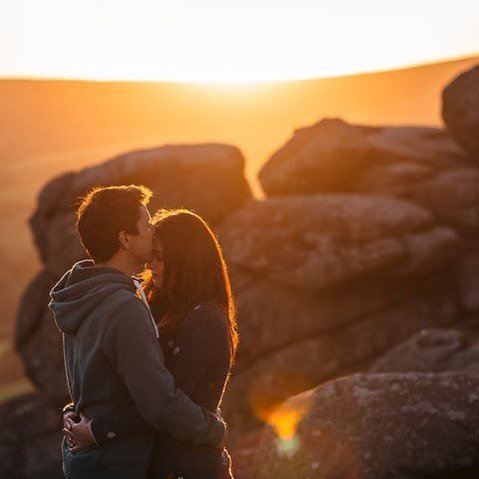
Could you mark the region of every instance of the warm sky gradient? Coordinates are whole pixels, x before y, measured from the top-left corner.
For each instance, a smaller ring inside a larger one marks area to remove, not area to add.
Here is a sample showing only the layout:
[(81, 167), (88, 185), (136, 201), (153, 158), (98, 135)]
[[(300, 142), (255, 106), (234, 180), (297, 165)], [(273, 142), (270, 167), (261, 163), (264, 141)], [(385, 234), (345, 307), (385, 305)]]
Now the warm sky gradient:
[(220, 0), (16, 0), (0, 2), (0, 42), (2, 49), (0, 60), (0, 76), (96, 79), (101, 80), (139, 80), (197, 82), (232, 82), (313, 78), (395, 68), (479, 53), (479, 0), (409, 0), (395, 1), (373, 0), (246, 0), (231, 2)]

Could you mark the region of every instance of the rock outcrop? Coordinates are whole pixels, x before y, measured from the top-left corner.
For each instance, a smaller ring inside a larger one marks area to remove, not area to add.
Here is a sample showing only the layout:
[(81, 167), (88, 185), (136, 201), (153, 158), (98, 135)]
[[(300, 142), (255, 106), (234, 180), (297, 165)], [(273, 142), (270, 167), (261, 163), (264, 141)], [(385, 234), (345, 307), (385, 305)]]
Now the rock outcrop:
[(56, 326), (51, 312), (48, 307), (50, 290), (57, 277), (45, 269), (35, 277), (27, 287), (21, 299), (17, 319), (15, 335), (15, 345), (24, 362), (26, 373), (36, 387), (40, 391), (54, 404), (60, 405), (65, 404), (68, 395), (65, 378), (63, 355), (61, 336)]
[(211, 224), (216, 224), (232, 211), (251, 198), (251, 192), (244, 175), (244, 157), (236, 147), (218, 144), (205, 144), (201, 145), (174, 145), (132, 152), (119, 156), (99, 165), (87, 168), (77, 173), (70, 172), (54, 179), (43, 188), (39, 195), (37, 208), (31, 219), (33, 235), (42, 260), (48, 270), (60, 275), (77, 260), (83, 258), (85, 254), (75, 231), (75, 212), (81, 198), (94, 186), (100, 186), (130, 184), (143, 184), (153, 190), (155, 195), (150, 204), (151, 211), (165, 207), (184, 207), (192, 209), (200, 214)]
[(475, 162), (456, 145), (445, 132), (437, 128), (397, 127), (374, 128), (350, 125), (340, 120), (323, 120), (317, 124), (296, 132), (294, 138), (273, 155), (260, 173), (260, 180), (265, 191), (271, 195), (298, 195), (334, 192), (388, 195), (410, 200), (428, 209), (439, 221), (457, 228), (466, 235), (477, 236), (479, 229), (479, 171)]
[(407, 340), (393, 348), (375, 362), (370, 368), (370, 372), (437, 372), (454, 371), (475, 374), (479, 374), (479, 324), (475, 322), (470, 324), (455, 328), (440, 328), (426, 329), (417, 333)]
[(479, 468), (478, 447), (479, 407), (479, 377), (457, 373), (430, 374), (411, 373), (407, 374), (354, 375), (342, 378), (291, 398), (276, 412), (272, 425), (267, 428), (257, 457), (258, 463), (255, 479), (279, 478), (323, 479), (350, 478), (379, 479), (410, 479), (436, 477), (476, 478)]
[(311, 291), (346, 280), (371, 275), (390, 276), (427, 274), (442, 268), (456, 258), (460, 247), (460, 238), (453, 229), (435, 224), (429, 211), (410, 202), (384, 196), (331, 194), (267, 199), (251, 203), (233, 213), (223, 222), (220, 233), (224, 251), (229, 261), (246, 269), (252, 273), (284, 285)]
[(265, 200), (249, 202), (225, 218), (218, 231), (230, 265), (248, 279), (237, 295), (241, 341), (241, 350), (224, 405), (235, 435), (256, 427), (279, 402), (300, 391), (351, 371), (361, 370), (395, 345), (424, 328), (449, 325), (479, 312), (479, 279), (473, 266), (479, 261), (479, 168), (442, 129), (416, 127), (366, 127), (350, 125), (340, 120), (325, 120), (296, 132), (294, 138), (273, 155), (259, 175), (268, 196)]
[[(248, 290), (239, 295), (240, 329), (242, 347), (234, 373), (227, 390), (223, 408), (231, 426), (231, 436), (233, 440), (260, 425), (280, 402), (292, 395), (350, 371), (365, 369), (376, 358), (382, 355), (399, 342), (407, 339), (415, 332), (429, 327), (450, 325), (459, 319), (461, 313), (456, 303), (450, 278), (446, 274), (435, 279), (425, 278), (396, 283), (389, 281), (370, 281), (364, 285), (364, 289), (350, 284), (319, 297), (286, 294), (282, 297), (279, 291), (271, 295), (272, 286), (258, 290), (270, 294), (248, 304)], [(249, 290), (257, 298), (256, 285)]]
[(60, 420), (61, 416), (60, 410), (51, 406), (40, 394), (26, 394), (0, 404), (0, 478), (5, 479), (30, 479), (34, 478), (51, 479), (60, 479), (64, 477), (62, 471), (60, 449), (62, 436)]
[(443, 98), (442, 115), (447, 128), (451, 133), (458, 144), (462, 146), (475, 160), (479, 160), (479, 65), (461, 74), (446, 87), (443, 92)]
[[(425, 127), (381, 127), (352, 125), (340, 120), (325, 120), (297, 131), (263, 168), (259, 176), (267, 197), (253, 200), (243, 172), (244, 160), (238, 149), (225, 145), (170, 146), (126, 154), (103, 164), (53, 179), (42, 191), (30, 224), (45, 268), (25, 291), (18, 317), (16, 341), (34, 384), (55, 404), (61, 405), (66, 396), (60, 339), (47, 308), (49, 289), (61, 273), (84, 254), (75, 232), (74, 205), (93, 185), (146, 184), (156, 193), (150, 208), (188, 206), (203, 215), (218, 234), (231, 274), (237, 304), (241, 346), (223, 405), (233, 444), (257, 437), (263, 421), (271, 421), (279, 404), (302, 391), (317, 388), (304, 395), (311, 404), (298, 427), (299, 449), (291, 455), (290, 443), (278, 443), (272, 429), (266, 430), (257, 477), (356, 477), (371, 478), (468, 477), (477, 464), (477, 425), (478, 378), (457, 373), (437, 374), (449, 369), (475, 372), (476, 342), (461, 327), (479, 316), (479, 164), (474, 156), (474, 113), (463, 124), (452, 106), (466, 83), (459, 82), (445, 95), (451, 103), (443, 108), (448, 130)], [(372, 367), (372, 371), (426, 371), (431, 373), (350, 376), (318, 387), (323, 382)], [(466, 108), (476, 111), (474, 94), (464, 92)]]
[(340, 119), (324, 119), (314, 125), (296, 130), (293, 137), (271, 157), (258, 174), (264, 190), (269, 196), (299, 194), (311, 194), (335, 191), (354, 191), (364, 178), (371, 178), (370, 183), (380, 183), (396, 189), (408, 183), (421, 181), (432, 177), (436, 173), (444, 170), (471, 166), (461, 149), (442, 129), (425, 127), (378, 127), (351, 125)]

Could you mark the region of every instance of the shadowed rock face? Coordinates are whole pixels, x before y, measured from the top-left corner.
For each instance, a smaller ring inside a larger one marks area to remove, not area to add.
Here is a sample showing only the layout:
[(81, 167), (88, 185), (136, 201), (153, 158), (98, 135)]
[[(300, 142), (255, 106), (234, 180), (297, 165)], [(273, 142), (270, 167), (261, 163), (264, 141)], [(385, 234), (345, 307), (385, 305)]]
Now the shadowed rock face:
[(414, 335), (403, 343), (399, 344), (376, 361), (371, 367), (370, 372), (438, 372), (453, 371), (479, 374), (479, 325), (477, 320), (468, 324), (459, 325), (454, 328), (438, 328), (426, 329)]
[(226, 393), (223, 409), (229, 419), (232, 440), (260, 424), (277, 404), (291, 395), (364, 365), (416, 331), (435, 325), (447, 325), (459, 319), (463, 313), (457, 301), (456, 266), (463, 254), (462, 239), (453, 228), (440, 225), (428, 210), (410, 201), (380, 195), (337, 194), (277, 197), (249, 203), (226, 218), (218, 232), (229, 264), (249, 275), (249, 281), (236, 293), (241, 343), (235, 371)]
[(277, 151), (263, 167), (258, 176), (267, 195), (304, 194), (337, 191), (343, 192), (354, 191), (356, 182), (365, 174), (371, 175), (375, 171), (388, 173), (389, 180), (398, 183), (422, 180), (432, 176), (438, 171), (467, 166), (469, 162), (465, 159), (463, 151), (451, 140), (445, 132), (437, 128), (419, 127), (368, 127), (352, 125), (338, 119), (325, 119), (314, 125), (296, 131), (292, 139)]
[(402, 182), (394, 180), (394, 174), (380, 169), (365, 174), (358, 181), (356, 189), (365, 192), (381, 194), (393, 194), (398, 197), (408, 199), (428, 209), (435, 217), (437, 221), (452, 226), (465, 235), (477, 238), (479, 230), (479, 170), (473, 166), (442, 171), (421, 181), (412, 181), (406, 180)]
[(225, 253), (231, 263), (237, 264), (255, 273), (284, 285), (314, 291), (326, 286), (357, 277), (375, 274), (386, 276), (425, 274), (443, 267), (456, 257), (461, 243), (458, 236), (453, 229), (435, 225), (429, 212), (413, 203), (393, 198), (364, 195), (314, 195), (269, 199), (250, 203), (229, 216), (221, 226), (220, 235)]
[(459, 302), (464, 311), (473, 312), (479, 312), (479, 242), (475, 241), (466, 242), (464, 251), (460, 259), (456, 264), (455, 273), (455, 280), (457, 283), (459, 295)]
[[(422, 330), (391, 349), (373, 363), (369, 369), (371, 373), (439, 372), (454, 371), (464, 373), (479, 374), (479, 318), (473, 314), (471, 319), (447, 328), (431, 328)], [(477, 311), (479, 294), (479, 264), (478, 246), (474, 244), (469, 246), (461, 261), (459, 262), (455, 273), (450, 274), (451, 279), (455, 276), (459, 291), (461, 295), (459, 303), (464, 311)]]
[[(226, 218), (219, 232), (229, 262), (249, 280), (237, 295), (240, 331), (242, 342), (236, 368), (223, 405), (235, 433), (255, 426), (278, 401), (332, 377), (363, 368), (376, 357), (422, 327), (447, 325), (477, 313), (479, 304), (479, 278), (475, 272), (479, 233), (479, 167), (444, 129), (424, 127), (380, 127), (352, 125), (338, 119), (325, 119), (310, 127), (297, 130), (292, 138), (272, 156), (260, 172), (260, 182), (269, 198), (249, 203)], [(395, 291), (401, 299), (393, 300)]]
[[(409, 281), (409, 285), (389, 282), (368, 282), (361, 297), (359, 288), (348, 285), (341, 289), (341, 294), (319, 297), (313, 310), (312, 299), (296, 307), (297, 313), (288, 314), (286, 306), (281, 313), (277, 311), (291, 299), (280, 299), (276, 294), (249, 305), (249, 311), (259, 303), (257, 314), (262, 315), (262, 324), (248, 316), (241, 316), (240, 331), (246, 358), (240, 353), (237, 365), (226, 393), (223, 408), (231, 427), (231, 436), (234, 441), (245, 432), (259, 426), (259, 420), (265, 420), (277, 405), (288, 397), (330, 379), (355, 370), (367, 368), (369, 363), (415, 332), (428, 327), (449, 325), (458, 319), (459, 313), (449, 275), (440, 278)], [(241, 295), (239, 312), (244, 312)], [(241, 334), (244, 329), (250, 333)], [(396, 289), (394, 293), (387, 291)]]
[(445, 88), (443, 92), (443, 98), (442, 115), (447, 128), (455, 139), (476, 161), (479, 157), (479, 65), (460, 75)]
[(471, 236), (477, 236), (479, 229), (479, 173), (476, 166), (442, 129), (421, 127), (403, 127), (367, 128), (348, 124), (339, 120), (324, 120), (313, 126), (302, 129), (268, 161), (259, 175), (264, 190), (271, 195), (297, 195), (339, 192), (388, 195), (410, 200), (429, 210), (438, 221), (448, 224)]
[(60, 450), (61, 441), (60, 412), (46, 402), (44, 398), (38, 394), (28, 394), (14, 398), (0, 405), (0, 477), (7, 479), (29, 479), (33, 478), (54, 479), (60, 479), (64, 477), (62, 472)]
[(20, 306), (17, 317), (15, 336), (15, 345), (25, 364), (25, 370), (28, 376), (36, 387), (50, 402), (59, 406), (65, 404), (68, 397), (65, 376), (61, 333), (57, 328), (52, 314), (48, 307), (49, 299), (49, 293), (53, 285), (58, 278), (47, 270), (44, 270), (34, 278), (25, 291), (20, 301)]
[(326, 119), (310, 127), (297, 130), (292, 139), (276, 152), (260, 172), (260, 181), (269, 198), (261, 202), (249, 203), (225, 219), (220, 232), (229, 261), (249, 279), (237, 296), (242, 343), (235, 374), (226, 395), (224, 407), (236, 431), (253, 428), (271, 412), (273, 406), (290, 395), (347, 372), (368, 368), (376, 358), (415, 331), (433, 326), (443, 326), (477, 315), (479, 303), (479, 280), (474, 267), (478, 261), (479, 235), (479, 170), (476, 163), (443, 129), (422, 127), (376, 127), (352, 125), (337, 119)]
[(298, 411), (301, 418), (294, 439), (288, 443), (280, 442), (272, 426), (266, 429), (258, 456), (256, 479), (283, 478), (321, 479), (352, 478), (375, 479), (446, 477), (475, 478), (479, 467), (477, 451), (479, 444), (478, 427), (479, 377), (456, 373), (430, 374), (410, 373), (406, 374), (353, 375), (323, 385), (288, 400), (278, 411), (278, 418)]
[(374, 127), (352, 126), (339, 119), (326, 119), (312, 126), (296, 130), (292, 139), (273, 155), (260, 171), (259, 178), (262, 186), (267, 195), (302, 194), (310, 194), (320, 192), (344, 190), (349, 182), (349, 178), (359, 171), (369, 162), (366, 138), (379, 129)]

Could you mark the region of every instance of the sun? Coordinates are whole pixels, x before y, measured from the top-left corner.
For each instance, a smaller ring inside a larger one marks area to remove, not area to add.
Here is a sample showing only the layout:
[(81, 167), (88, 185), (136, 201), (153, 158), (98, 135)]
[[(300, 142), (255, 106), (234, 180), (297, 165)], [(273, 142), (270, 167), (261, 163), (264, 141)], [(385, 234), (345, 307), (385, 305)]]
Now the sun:
[(435, 0), (404, 0), (399, 4), (377, 0), (340, 0), (333, 2), (322, 0), (245, 0), (241, 2), (174, 0), (84, 0), (78, 3), (59, 0), (24, 0), (16, 2), (3, 2), (0, 8), (0, 42), (9, 46), (0, 63), (0, 75), (98, 80), (131, 80), (177, 82), (230, 83), (261, 82), (307, 79), (392, 69), (475, 54), (479, 51), (476, 20), (479, 16), (479, 2), (472, 0), (443, 1), (439, 9)]

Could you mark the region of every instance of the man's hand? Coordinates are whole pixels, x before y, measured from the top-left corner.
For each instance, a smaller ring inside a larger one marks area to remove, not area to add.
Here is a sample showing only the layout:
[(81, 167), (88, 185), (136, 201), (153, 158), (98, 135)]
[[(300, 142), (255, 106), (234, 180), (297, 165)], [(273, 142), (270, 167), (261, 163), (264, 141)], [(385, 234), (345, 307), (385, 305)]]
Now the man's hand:
[(74, 421), (74, 418), (69, 416), (70, 414), (74, 414), (78, 420), (78, 415), (72, 413), (66, 413), (64, 416), (64, 426), (63, 430), (68, 446), (72, 452), (77, 452), (90, 446), (96, 442), (91, 431), (91, 422), (88, 418), (81, 414), (80, 417), (80, 421)]

